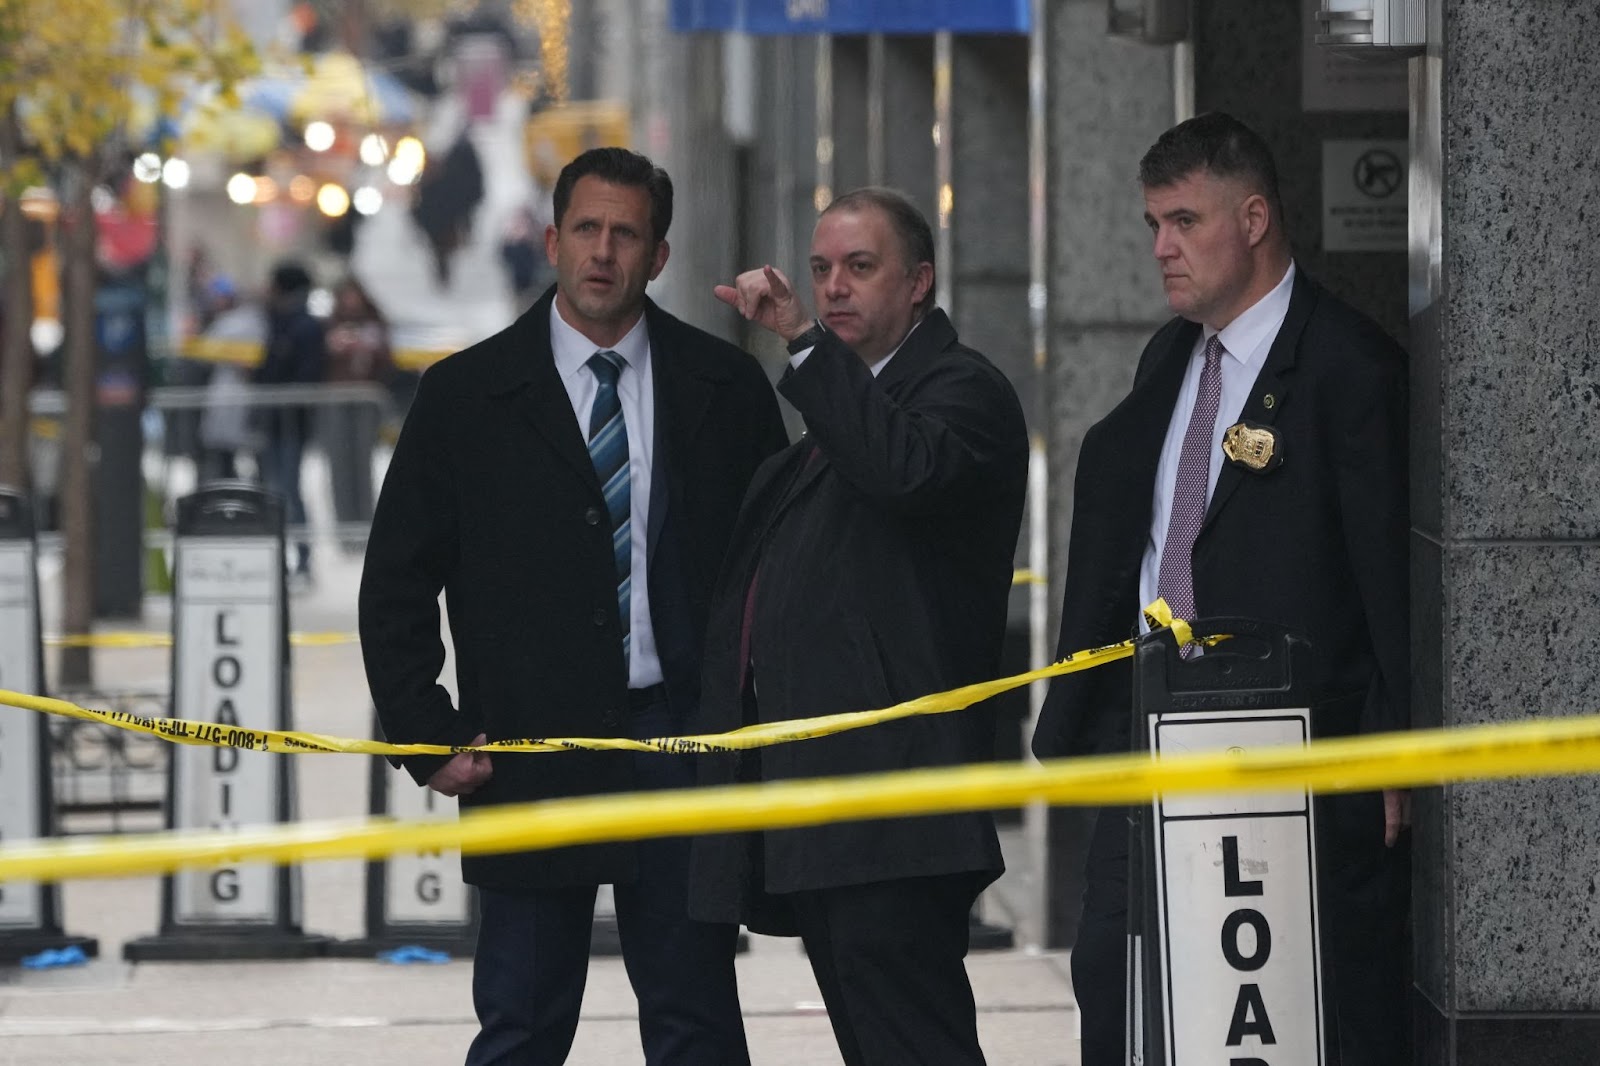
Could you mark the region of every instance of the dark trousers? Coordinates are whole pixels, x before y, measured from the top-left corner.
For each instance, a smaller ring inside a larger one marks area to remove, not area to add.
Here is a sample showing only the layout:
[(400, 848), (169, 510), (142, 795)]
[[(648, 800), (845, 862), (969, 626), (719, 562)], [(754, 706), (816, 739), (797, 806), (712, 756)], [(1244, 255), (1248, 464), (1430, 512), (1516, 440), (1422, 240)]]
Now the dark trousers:
[(294, 535), (296, 550), (296, 571), (305, 572), (309, 567), (310, 546), (305, 528), (307, 515), (301, 489), (301, 469), (306, 437), (295, 412), (273, 414), (277, 420), (258, 459), (263, 486), (284, 499), (286, 510), (286, 524), (301, 528)]
[(790, 894), (801, 933), (846, 1066), (902, 1066), (909, 1063), (966, 1066), (985, 1063), (977, 1038), (975, 1003), (964, 964), (968, 938), (968, 914), (976, 896), (976, 880), (969, 874), (897, 880)]
[[(1394, 848), (1385, 848), (1380, 794), (1316, 797), (1321, 945), (1326, 992), (1324, 1002), (1328, 1066), (1409, 1066), (1411, 1062), (1409, 894), (1410, 874), (1409, 839), (1404, 835)], [(1128, 892), (1128, 826), (1124, 808), (1101, 809), (1086, 859), (1083, 911), (1071, 957), (1072, 979), (1082, 1027), (1081, 1066), (1123, 1066), (1125, 1062)]]
[[(374, 499), (372, 460), (377, 443), (380, 417), (378, 409), (369, 403), (349, 403), (325, 407), (319, 412), (318, 435), (328, 463), (335, 518), (341, 524), (370, 523), (373, 515)], [(342, 538), (346, 545), (360, 546), (363, 538), (347, 536)]]
[[(688, 838), (639, 841), (637, 880), (613, 886), (624, 963), (639, 1004), (641, 1041), (647, 1066), (748, 1066), (749, 1061), (735, 979), (737, 926), (696, 922), (687, 917)], [(468, 1053), (467, 1066), (558, 1066), (565, 1061), (575, 1036), (587, 973), (596, 885), (583, 885), (516, 895), (480, 889), (480, 928), (473, 977), (474, 1002), (481, 1028)], [(643, 753), (633, 755), (640, 789), (685, 787), (694, 784), (694, 767), (688, 757)], [(636, 739), (678, 732), (665, 702), (635, 713), (631, 731)]]

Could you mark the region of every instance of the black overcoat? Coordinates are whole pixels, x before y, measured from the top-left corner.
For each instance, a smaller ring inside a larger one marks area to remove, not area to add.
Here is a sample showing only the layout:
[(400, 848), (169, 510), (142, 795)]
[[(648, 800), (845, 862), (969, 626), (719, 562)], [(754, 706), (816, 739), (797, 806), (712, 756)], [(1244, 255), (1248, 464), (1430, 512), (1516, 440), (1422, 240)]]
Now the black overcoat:
[[(628, 701), (609, 522), (586, 444), (550, 350), (553, 289), (507, 329), (426, 371), (394, 452), (374, 518), (360, 593), (361, 635), (369, 682), (384, 734), (393, 741), (462, 744), (484, 731), (490, 740), (544, 736), (625, 736)], [(746, 487), (759, 464), (787, 443), (771, 386), (752, 356), (647, 304), (654, 384), (655, 443), (648, 536), (652, 620), (671, 707), (680, 722), (698, 700), (700, 656), (709, 597)], [(625, 790), (632, 785), (631, 758), (618, 752), (495, 755), (493, 778), (462, 807)], [(504, 891), (627, 880), (634, 875), (633, 845), (612, 844), (463, 859), (467, 882)], [(437, 603), (444, 590), (458, 678), (459, 709), (438, 681), (445, 657)], [(404, 767), (423, 783), (444, 760), (413, 756)]]
[[(1407, 399), (1405, 354), (1381, 329), (1297, 270), (1290, 307), (1239, 418), (1276, 430), (1282, 463), (1261, 473), (1224, 463), (1191, 556), (1197, 612), (1203, 616), (1245, 616), (1281, 624), (1310, 637), (1313, 733), (1323, 737), (1404, 729), (1410, 725)], [(1137, 619), (1139, 570), (1150, 533), (1157, 464), (1185, 371), (1202, 327), (1176, 318), (1147, 345), (1129, 395), (1085, 436), (1077, 469), (1059, 653), (1127, 639)], [(1400, 1061), (1407, 1038), (1409, 840), (1385, 848), (1383, 802), (1378, 792), (1316, 796), (1318, 870), (1324, 974), (1331, 992), (1330, 1019), (1346, 1061)], [(1039, 757), (1128, 749), (1132, 667), (1126, 662), (1052, 680), (1032, 746)], [(1088, 879), (1102, 884), (1109, 871), (1095, 868), (1092, 851)]]
[[(809, 434), (758, 470), (745, 503), (712, 608), (698, 730), (720, 731), (741, 725), (750, 703), (740, 698), (740, 647), (751, 580), (757, 581), (749, 637), (759, 720), (772, 721), (880, 707), (998, 675), (1014, 555), (1026, 490), (1028, 439), (1020, 404), (1007, 378), (978, 353), (961, 345), (947, 315), (935, 309), (921, 322), (878, 376), (831, 334), (779, 382), (779, 392), (805, 416)], [(967, 871), (992, 879), (1003, 867), (992, 818), (974, 813), (910, 819), (860, 821), (762, 833), (765, 892), (779, 893)], [(772, 780), (877, 772), (993, 759), (995, 748), (994, 715), (982, 708), (904, 720), (830, 737), (762, 749), (757, 755), (703, 757), (701, 781)], [(699, 917), (761, 923), (742, 898), (750, 874), (751, 840), (747, 835), (697, 838), (691, 878), (691, 911)]]
[[(1224, 462), (1192, 553), (1196, 611), (1203, 616), (1245, 616), (1278, 623), (1310, 637), (1314, 654), (1314, 733), (1324, 737), (1409, 727), (1407, 368), (1404, 352), (1379, 328), (1297, 270), (1290, 307), (1238, 420), (1275, 429), (1282, 464), (1261, 474)], [(1126, 640), (1137, 622), (1139, 572), (1151, 525), (1157, 463), (1200, 325), (1175, 318), (1148, 342), (1128, 396), (1086, 434), (1078, 460), (1058, 654)], [(1132, 665), (1123, 663), (1052, 680), (1032, 746), (1040, 757), (1126, 748)]]

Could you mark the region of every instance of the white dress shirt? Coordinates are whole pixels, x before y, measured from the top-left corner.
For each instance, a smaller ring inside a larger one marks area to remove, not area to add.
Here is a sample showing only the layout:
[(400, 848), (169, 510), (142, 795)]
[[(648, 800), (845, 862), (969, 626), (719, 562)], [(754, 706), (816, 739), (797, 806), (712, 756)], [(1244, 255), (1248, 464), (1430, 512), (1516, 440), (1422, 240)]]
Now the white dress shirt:
[[(1219, 332), (1225, 350), (1220, 363), (1221, 395), (1212, 439), (1207, 492), (1208, 505), (1224, 460), (1221, 443), (1225, 430), (1237, 422), (1289, 308), (1295, 270), (1292, 261), (1285, 275), (1273, 289)], [(1157, 468), (1150, 533), (1141, 564), (1139, 584), (1139, 632), (1148, 630), (1141, 610), (1157, 597), (1162, 556), (1170, 519), (1176, 479), (1189, 419), (1198, 393), (1206, 344), (1217, 331), (1204, 326), (1192, 352), (1169, 425)]]
[(568, 394), (583, 437), (587, 439), (591, 412), (599, 385), (587, 361), (600, 350), (615, 351), (627, 365), (618, 377), (618, 395), (625, 423), (629, 457), (632, 562), (631, 566), (629, 688), (644, 688), (663, 681), (650, 613), (648, 570), (648, 526), (654, 434), (654, 395), (648, 331), (643, 317), (618, 344), (603, 350), (564, 320), (556, 303), (551, 316), (551, 344), (556, 367)]

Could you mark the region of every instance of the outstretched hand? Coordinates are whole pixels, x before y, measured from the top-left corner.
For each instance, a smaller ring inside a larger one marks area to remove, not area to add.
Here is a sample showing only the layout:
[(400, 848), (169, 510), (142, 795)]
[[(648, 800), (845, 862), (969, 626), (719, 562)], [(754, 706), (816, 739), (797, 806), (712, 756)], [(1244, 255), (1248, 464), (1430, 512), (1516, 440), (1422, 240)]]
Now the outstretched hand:
[(745, 318), (789, 340), (800, 335), (812, 326), (814, 320), (804, 307), (787, 278), (779, 271), (769, 266), (741, 273), (731, 285), (717, 285), (713, 291), (717, 298), (737, 310)]

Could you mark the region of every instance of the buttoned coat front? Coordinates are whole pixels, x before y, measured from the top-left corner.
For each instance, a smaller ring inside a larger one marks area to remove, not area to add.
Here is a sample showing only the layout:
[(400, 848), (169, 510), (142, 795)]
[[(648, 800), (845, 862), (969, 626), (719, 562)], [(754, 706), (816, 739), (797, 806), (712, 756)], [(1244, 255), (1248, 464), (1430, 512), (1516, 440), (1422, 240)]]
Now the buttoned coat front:
[[(361, 635), (369, 682), (383, 732), (393, 741), (467, 744), (481, 731), (491, 740), (536, 737), (627, 736), (628, 680), (620, 636), (611, 528), (585, 440), (550, 351), (553, 289), (506, 330), (438, 363), (424, 375), (387, 472), (372, 528), (360, 594)], [(753, 357), (647, 303), (646, 315), (654, 380), (655, 442), (648, 535), (651, 617), (674, 719), (685, 721), (698, 700), (700, 662), (708, 599), (746, 487), (760, 462), (787, 444), (772, 388)], [(492, 755), (493, 778), (462, 801), (463, 808), (627, 790), (632, 785), (631, 757), (621, 752)], [(467, 882), (504, 891), (628, 880), (634, 873), (634, 846), (622, 843), (463, 859)], [(443, 590), (455, 655), (459, 706), (439, 681), (445, 658), (437, 603)], [(405, 768), (422, 783), (443, 763), (440, 757), (410, 757)]]

